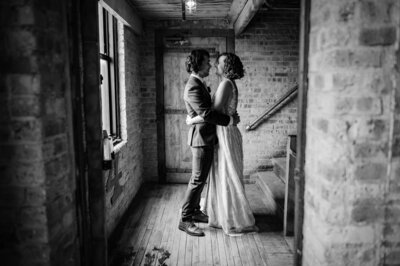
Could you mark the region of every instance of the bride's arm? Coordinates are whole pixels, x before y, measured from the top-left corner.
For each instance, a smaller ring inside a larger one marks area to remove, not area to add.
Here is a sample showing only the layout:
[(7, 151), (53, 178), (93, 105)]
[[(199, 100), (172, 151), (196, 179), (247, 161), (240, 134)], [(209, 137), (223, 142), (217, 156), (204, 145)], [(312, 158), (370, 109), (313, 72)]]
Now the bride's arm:
[[(217, 111), (222, 112), (232, 92), (232, 88), (230, 82), (229, 82), (225, 80), (220, 83), (214, 97), (213, 108), (213, 109)], [(196, 116), (192, 118), (188, 115), (186, 119), (186, 124), (189, 125), (200, 123), (204, 122), (204, 119), (200, 116)]]
[(213, 109), (218, 110), (216, 111), (222, 112), (232, 92), (232, 90), (231, 83), (225, 80), (219, 84), (219, 85), (214, 97)]

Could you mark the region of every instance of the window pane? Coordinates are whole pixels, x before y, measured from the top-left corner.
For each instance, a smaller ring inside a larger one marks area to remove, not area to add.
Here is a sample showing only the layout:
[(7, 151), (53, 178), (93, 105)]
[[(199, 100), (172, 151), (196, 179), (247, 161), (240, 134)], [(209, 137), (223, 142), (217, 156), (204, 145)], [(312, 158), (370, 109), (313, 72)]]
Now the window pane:
[(110, 82), (109, 77), (109, 68), (108, 64), (109, 64), (106, 60), (102, 59), (100, 61), (100, 72), (102, 77), (101, 92), (102, 108), (102, 112), (103, 130), (107, 130), (107, 134), (111, 134), (110, 125), (110, 103), (109, 86)]
[(111, 110), (110, 114), (111, 116), (110, 123), (111, 130), (110, 134), (111, 134), (115, 136), (117, 132), (116, 131), (117, 126), (116, 111), (116, 94), (115, 92), (116, 88), (115, 84), (116, 80), (115, 73), (114, 54), (115, 56), (114, 49), (114, 35), (113, 18), (111, 14), (108, 14), (108, 22), (109, 22), (107, 26), (108, 31), (109, 41), (108, 45), (109, 49), (108, 48), (109, 53), (108, 54), (112, 59), (110, 63), (110, 73), (109, 71), (110, 77), (110, 106)]
[(114, 122), (115, 120), (114, 130), (115, 134), (119, 137), (121, 137), (120, 126), (121, 121), (120, 120), (120, 115), (119, 88), (119, 68), (118, 63), (119, 65), (118, 56), (118, 22), (117, 20), (114, 16), (112, 20), (113, 32), (113, 52), (113, 60), (112, 62), (114, 70), (114, 81), (115, 79), (114, 86), (114, 100), (115, 98), (113, 112), (115, 113), (114, 118), (115, 116)]
[(99, 3), (98, 8), (99, 30), (99, 39), (100, 53), (105, 53), (104, 46), (104, 28), (103, 13), (103, 9), (101, 5)]
[(103, 8), (102, 12), (103, 22), (103, 28), (104, 42), (103, 40), (104, 54), (110, 55), (109, 54), (109, 46), (108, 48), (109, 42), (109, 38), (108, 27), (109, 21), (108, 16), (109, 18), (109, 13)]

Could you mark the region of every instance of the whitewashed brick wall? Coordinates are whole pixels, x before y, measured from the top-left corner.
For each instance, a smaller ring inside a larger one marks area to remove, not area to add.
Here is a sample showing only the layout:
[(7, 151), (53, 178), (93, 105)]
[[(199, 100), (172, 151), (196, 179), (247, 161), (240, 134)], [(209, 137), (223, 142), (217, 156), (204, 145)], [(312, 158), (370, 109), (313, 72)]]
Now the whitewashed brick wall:
[(311, 10), (310, 54), (309, 59), (309, 83), (307, 121), (305, 211), (304, 225), (303, 265), (398, 265), (400, 261), (400, 238), (398, 233), (400, 216), (399, 133), (399, 30), (400, 6), (398, 1), (321, 1), (313, 0)]

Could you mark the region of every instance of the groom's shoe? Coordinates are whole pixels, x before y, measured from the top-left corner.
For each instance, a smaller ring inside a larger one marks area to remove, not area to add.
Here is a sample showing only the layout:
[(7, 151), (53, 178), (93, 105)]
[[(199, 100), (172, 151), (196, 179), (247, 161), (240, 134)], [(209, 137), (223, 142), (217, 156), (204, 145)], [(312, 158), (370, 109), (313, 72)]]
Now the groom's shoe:
[(195, 222), (204, 223), (208, 223), (208, 216), (202, 212), (201, 211), (197, 211), (192, 217), (193, 221)]
[(179, 222), (179, 226), (178, 228), (182, 231), (183, 231), (192, 236), (195, 236), (200, 237), (205, 236), (204, 232), (191, 221), (181, 221)]

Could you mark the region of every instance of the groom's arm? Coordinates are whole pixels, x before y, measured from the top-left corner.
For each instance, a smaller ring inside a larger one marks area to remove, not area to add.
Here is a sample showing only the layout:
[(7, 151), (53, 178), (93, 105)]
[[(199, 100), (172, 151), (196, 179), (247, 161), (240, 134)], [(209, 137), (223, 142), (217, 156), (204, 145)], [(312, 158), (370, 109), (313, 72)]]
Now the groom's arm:
[(204, 96), (201, 91), (203, 89), (198, 86), (193, 86), (187, 90), (186, 99), (191, 106), (199, 116), (203, 118), (205, 122), (223, 126), (227, 126), (230, 123), (231, 117), (227, 115), (223, 114), (211, 109), (211, 104), (204, 101)]

